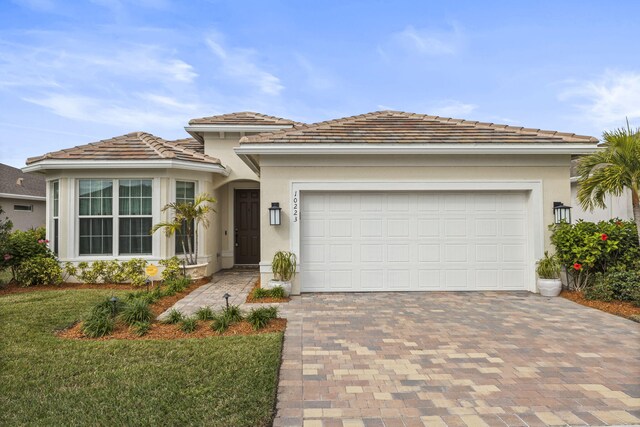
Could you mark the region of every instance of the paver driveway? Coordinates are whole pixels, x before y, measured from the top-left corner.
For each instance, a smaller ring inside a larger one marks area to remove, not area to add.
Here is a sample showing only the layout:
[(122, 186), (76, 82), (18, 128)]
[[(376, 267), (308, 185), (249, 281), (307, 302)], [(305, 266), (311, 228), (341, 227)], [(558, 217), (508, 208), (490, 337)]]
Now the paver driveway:
[(640, 325), (560, 298), (546, 298), (530, 293), (486, 293), (383, 293), (361, 294), (306, 294), (281, 307), (288, 320), (280, 379), (275, 425), (333, 426), (496, 425), (504, 426), (640, 424)]

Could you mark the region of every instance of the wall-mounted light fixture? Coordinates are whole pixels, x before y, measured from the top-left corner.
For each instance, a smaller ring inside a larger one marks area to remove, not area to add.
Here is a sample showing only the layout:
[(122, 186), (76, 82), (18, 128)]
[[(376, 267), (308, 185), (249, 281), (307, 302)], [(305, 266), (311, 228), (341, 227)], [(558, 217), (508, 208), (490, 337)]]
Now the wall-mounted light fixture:
[(273, 202), (272, 201), (271, 206), (269, 209), (270, 225), (280, 225), (281, 223), (281, 209), (279, 205), (279, 202)]
[(566, 206), (561, 202), (553, 202), (554, 222), (559, 225), (561, 222), (571, 223), (571, 206)]

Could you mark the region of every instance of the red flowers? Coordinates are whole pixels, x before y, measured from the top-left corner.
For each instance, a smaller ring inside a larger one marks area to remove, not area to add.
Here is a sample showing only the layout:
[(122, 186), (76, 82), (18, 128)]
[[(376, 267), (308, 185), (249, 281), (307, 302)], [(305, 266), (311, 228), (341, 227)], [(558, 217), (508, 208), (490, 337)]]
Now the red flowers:
[(601, 233), (601, 240), (604, 241), (608, 240), (608, 235), (603, 233), (602, 235)]
[(49, 242), (49, 240), (47, 239), (42, 239), (38, 240), (38, 243), (41, 244), (48, 244)]
[(5, 253), (3, 257), (5, 261), (7, 261), (13, 258), (13, 256), (12, 255), (7, 253), (6, 255)]
[(576, 270), (581, 270), (582, 268), (582, 264), (576, 263), (573, 265), (573, 268)]

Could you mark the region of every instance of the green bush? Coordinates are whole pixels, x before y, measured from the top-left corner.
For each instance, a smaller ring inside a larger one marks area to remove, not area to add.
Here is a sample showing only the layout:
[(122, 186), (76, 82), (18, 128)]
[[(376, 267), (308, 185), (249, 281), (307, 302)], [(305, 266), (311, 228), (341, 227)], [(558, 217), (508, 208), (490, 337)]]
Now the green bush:
[(181, 331), (187, 333), (191, 333), (195, 331), (197, 327), (197, 319), (194, 317), (187, 317), (189, 318), (184, 318), (181, 323), (180, 328)]
[(260, 299), (269, 298), (282, 299), (286, 297), (284, 288), (281, 286), (276, 286), (271, 289), (267, 289), (259, 287), (254, 289), (252, 295), (254, 299)]
[(128, 282), (135, 286), (143, 286), (146, 282), (145, 268), (147, 263), (145, 260), (135, 258), (130, 260), (121, 262), (117, 260), (104, 261), (104, 260), (95, 261), (90, 264), (84, 261), (79, 263), (75, 266), (70, 263), (65, 263), (65, 273), (70, 276), (74, 276), (84, 283), (96, 284), (99, 283), (123, 283)]
[(171, 324), (176, 324), (182, 321), (183, 319), (183, 314), (179, 311), (175, 309), (172, 308), (169, 312), (167, 317), (163, 320), (164, 323)]
[(46, 237), (45, 229), (43, 228), (31, 229), (26, 231), (16, 230), (9, 234), (5, 241), (1, 242), (2, 252), (0, 259), (0, 269), (10, 268), (15, 279), (16, 275), (18, 266), (25, 261), (34, 258), (48, 258), (55, 259), (55, 255), (48, 247), (48, 241)]
[(214, 313), (211, 307), (206, 306), (208, 307), (202, 307), (197, 310), (195, 314), (196, 318), (203, 321), (213, 320), (214, 316)]
[(243, 320), (243, 315), (238, 305), (232, 305), (222, 310), (217, 314), (214, 315), (213, 320), (211, 327), (217, 332), (222, 333), (227, 330), (229, 326), (235, 323), (239, 322)]
[(277, 317), (277, 307), (261, 307), (256, 309), (251, 310), (246, 319), (253, 327), (256, 330), (264, 328), (271, 320)]
[(60, 284), (63, 280), (62, 275), (62, 269), (56, 259), (42, 256), (37, 256), (23, 261), (16, 269), (16, 280), (24, 286)]
[(283, 287), (281, 286), (274, 286), (270, 291), (271, 297), (277, 299), (281, 299), (285, 298), (285, 291)]
[(85, 335), (90, 338), (96, 338), (105, 336), (110, 334), (113, 332), (115, 325), (114, 319), (105, 312), (96, 312), (84, 320), (82, 330)]
[(132, 286), (144, 286), (147, 278), (145, 271), (145, 268), (147, 264), (147, 261), (142, 259), (136, 258), (132, 259), (124, 262), (122, 262), (123, 274), (126, 279), (130, 282)]
[(136, 335), (139, 336), (143, 336), (147, 334), (151, 327), (151, 323), (149, 322), (137, 322), (130, 326), (131, 327)]
[(166, 281), (167, 287), (167, 292), (171, 295), (184, 291), (191, 283), (191, 279), (187, 277), (180, 277), (167, 282)]
[(562, 265), (566, 268), (570, 287), (579, 290), (583, 290), (594, 282), (595, 273), (604, 273), (611, 269), (632, 269), (640, 254), (635, 223), (630, 221), (613, 220), (595, 223), (579, 220), (574, 224), (563, 223), (551, 225), (550, 230), (552, 231), (551, 240), (556, 249), (556, 254)]
[(175, 256), (170, 258), (161, 260), (159, 262), (160, 265), (165, 267), (161, 274), (163, 282), (174, 281), (184, 276), (183, 275), (181, 260)]
[(76, 277), (84, 283), (94, 284), (99, 282), (99, 272), (97, 269), (93, 269), (89, 263), (83, 261), (83, 262), (78, 263), (77, 268), (77, 272)]
[(640, 271), (636, 270), (629, 271), (612, 271), (605, 273), (601, 273), (597, 275), (593, 285), (586, 288), (584, 292), (585, 298), (594, 300), (609, 301), (614, 300), (629, 301), (640, 306)]
[(120, 319), (126, 324), (131, 325), (141, 322), (147, 322), (151, 321), (153, 315), (149, 306), (148, 302), (141, 299), (134, 299), (125, 306), (120, 315)]
[[(126, 305), (123, 301), (117, 298), (112, 297), (109, 297), (104, 299), (92, 308), (91, 313), (97, 313), (102, 312), (106, 313), (111, 316), (114, 317), (124, 309)], [(113, 302), (112, 298), (114, 298)]]

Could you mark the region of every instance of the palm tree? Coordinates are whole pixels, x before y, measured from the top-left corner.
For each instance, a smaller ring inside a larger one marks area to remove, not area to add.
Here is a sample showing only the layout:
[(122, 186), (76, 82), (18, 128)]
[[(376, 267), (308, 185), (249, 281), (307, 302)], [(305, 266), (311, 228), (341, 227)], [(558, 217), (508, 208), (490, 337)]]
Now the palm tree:
[(632, 130), (627, 120), (627, 128), (620, 128), (610, 132), (606, 131), (603, 134), (604, 143), (600, 149), (593, 153), (580, 159), (577, 170), (579, 177), (578, 201), (584, 209), (592, 210), (596, 207), (606, 208), (604, 201), (607, 194), (619, 196), (627, 189), (631, 191), (634, 220), (636, 224), (640, 242), (640, 128)]
[[(154, 225), (151, 231), (153, 233), (160, 229), (164, 229), (167, 236), (175, 234), (179, 236), (187, 264), (192, 265), (197, 264), (198, 258), (198, 234), (199, 225), (202, 224), (204, 228), (208, 228), (209, 224), (209, 212), (216, 212), (210, 204), (217, 201), (205, 193), (197, 195), (194, 202), (179, 203), (175, 202), (163, 206), (162, 211), (172, 210), (174, 214), (172, 219), (167, 222), (162, 222)], [(192, 247), (192, 235), (194, 238), (194, 244), (195, 248)]]

